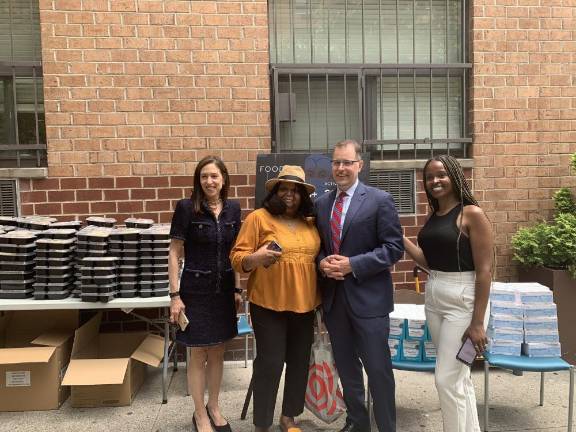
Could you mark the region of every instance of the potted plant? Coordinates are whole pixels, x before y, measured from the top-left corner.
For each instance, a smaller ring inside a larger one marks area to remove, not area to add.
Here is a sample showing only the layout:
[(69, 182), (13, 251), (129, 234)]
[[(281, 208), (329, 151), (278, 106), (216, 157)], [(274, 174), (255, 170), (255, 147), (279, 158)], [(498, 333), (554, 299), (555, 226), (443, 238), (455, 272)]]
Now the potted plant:
[[(572, 191), (568, 188), (561, 188), (553, 195), (555, 211), (553, 219), (549, 221), (542, 221), (532, 226), (520, 228), (512, 238), (512, 247), (514, 254), (514, 260), (520, 263), (519, 272), (519, 282), (537, 282), (550, 288), (553, 292), (554, 300), (557, 306), (560, 338), (562, 348), (563, 358), (572, 364), (576, 364), (576, 335), (573, 331), (576, 326), (576, 315), (573, 311), (576, 304), (576, 204)], [(576, 153), (571, 156), (571, 169), (576, 171)]]

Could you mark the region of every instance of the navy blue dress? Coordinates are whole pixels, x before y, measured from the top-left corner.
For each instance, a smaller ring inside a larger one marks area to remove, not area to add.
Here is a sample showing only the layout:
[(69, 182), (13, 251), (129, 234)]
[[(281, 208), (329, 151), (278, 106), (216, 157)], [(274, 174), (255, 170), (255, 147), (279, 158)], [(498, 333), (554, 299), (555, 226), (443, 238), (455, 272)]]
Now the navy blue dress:
[(234, 294), (235, 283), (234, 272), (230, 263), (229, 254), (240, 228), (241, 218), (240, 206), (236, 201), (224, 200), (222, 210), (217, 220), (207, 206), (203, 206), (204, 212), (198, 213), (193, 210), (193, 205), (191, 199), (183, 199), (178, 202), (173, 216), (170, 233), (171, 238), (183, 240), (185, 255), (184, 268), (180, 282), (180, 296), (185, 306), (185, 313), (190, 322), (185, 331), (178, 330), (176, 340), (191, 347), (215, 345), (233, 338), (237, 335), (237, 324)]

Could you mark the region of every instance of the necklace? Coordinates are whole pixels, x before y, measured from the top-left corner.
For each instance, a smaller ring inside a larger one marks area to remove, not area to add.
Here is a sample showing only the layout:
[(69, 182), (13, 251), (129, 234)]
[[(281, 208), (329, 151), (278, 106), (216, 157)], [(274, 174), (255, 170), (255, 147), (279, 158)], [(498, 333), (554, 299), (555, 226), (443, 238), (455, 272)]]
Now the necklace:
[(222, 199), (220, 198), (217, 199), (212, 201), (206, 201), (207, 205), (210, 207), (216, 207), (222, 203)]
[(296, 218), (292, 218), (284, 216), (282, 216), (280, 217), (283, 223), (288, 226), (288, 228), (292, 231), (294, 231), (298, 223), (298, 219)]
[(219, 208), (222, 203), (222, 199), (218, 198), (217, 200), (213, 201), (206, 201), (206, 204), (208, 207), (212, 212), (216, 212)]

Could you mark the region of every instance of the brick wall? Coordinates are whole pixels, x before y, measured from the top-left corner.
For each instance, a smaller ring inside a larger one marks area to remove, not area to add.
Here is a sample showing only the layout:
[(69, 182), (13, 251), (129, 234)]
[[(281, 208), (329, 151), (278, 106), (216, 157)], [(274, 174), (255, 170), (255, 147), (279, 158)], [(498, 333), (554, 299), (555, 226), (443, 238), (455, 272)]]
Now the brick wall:
[[(161, 223), (169, 223), (177, 200), (190, 196), (193, 179), (192, 175), (184, 176), (168, 176), (94, 177), (55, 177), (39, 180), (20, 180), (20, 194), (22, 214), (55, 216), (61, 221), (78, 219), (82, 220), (89, 215), (102, 215), (114, 217), (120, 224), (128, 217), (150, 218)], [(242, 209), (254, 208), (253, 186), (255, 182), (255, 175), (239, 174), (230, 174), (231, 185), (229, 196), (240, 202)]]
[[(96, 214), (118, 217), (143, 216), (167, 223), (175, 200), (188, 195), (195, 162), (205, 154), (216, 153), (225, 158), (233, 178), (232, 196), (240, 199), (245, 212), (253, 206), (253, 171), (256, 154), (270, 149), (267, 13), (265, 0), (211, 1), (113, 0), (40, 0), (42, 31), (46, 119), (48, 140), (49, 179), (20, 181), (23, 214), (49, 214), (64, 219)], [(519, 226), (551, 214), (551, 194), (560, 186), (576, 186), (576, 177), (569, 175), (568, 155), (576, 150), (576, 0), (479, 0), (471, 3), (470, 23), (471, 57), (474, 65), (470, 93), (470, 123), (474, 140), (474, 185), (476, 194), (494, 224), (498, 280), (515, 278), (515, 269), (511, 262), (510, 239)], [(401, 218), (410, 235), (414, 234), (426, 215), (426, 202), (419, 182), (418, 215)], [(394, 279), (399, 285), (412, 286), (411, 262), (400, 262)]]
[(254, 169), (255, 154), (270, 150), (270, 119), (268, 65), (267, 4), (265, 0), (214, 1), (122, 0), (40, 0), (49, 179), (20, 181), (22, 213), (53, 215), (63, 220), (93, 214), (115, 216), (119, 219), (130, 216), (148, 216), (160, 222), (167, 222), (175, 200), (189, 195), (196, 161), (209, 154), (217, 154), (224, 159), (233, 178), (232, 196), (240, 198), (244, 210), (251, 206), (252, 189), (247, 187)]
[(471, 94), (471, 119), (474, 142), (474, 181), (476, 192), (494, 225), (497, 261), (497, 280), (514, 279), (516, 270), (511, 260), (510, 239), (518, 227), (551, 215), (552, 202), (551, 195), (558, 188), (564, 186), (576, 186), (576, 178), (569, 173), (569, 154), (576, 152), (576, 0), (478, 0), (472, 2), (471, 39), (473, 70)]

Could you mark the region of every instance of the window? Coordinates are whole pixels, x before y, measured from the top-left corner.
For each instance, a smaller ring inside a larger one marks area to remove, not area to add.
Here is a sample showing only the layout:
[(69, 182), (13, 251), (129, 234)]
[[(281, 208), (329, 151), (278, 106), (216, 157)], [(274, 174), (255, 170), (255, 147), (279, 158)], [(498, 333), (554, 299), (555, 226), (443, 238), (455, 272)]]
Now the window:
[(46, 166), (46, 138), (44, 118), (44, 107), (41, 56), (39, 12), (37, 0), (0, 0), (0, 168), (25, 167), (35, 167)]
[(357, 139), (374, 160), (428, 158), (433, 153), (450, 153), (458, 157), (467, 157), (470, 140), (466, 128), (466, 98), (467, 74), (471, 65), (465, 62), (465, 0), (270, 0), (269, 4), (270, 46), (273, 93), (274, 138), (276, 151), (327, 151), (336, 141), (346, 138)]

